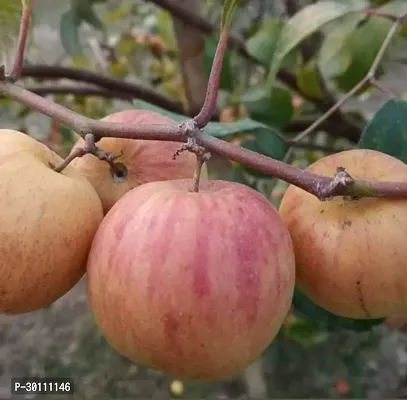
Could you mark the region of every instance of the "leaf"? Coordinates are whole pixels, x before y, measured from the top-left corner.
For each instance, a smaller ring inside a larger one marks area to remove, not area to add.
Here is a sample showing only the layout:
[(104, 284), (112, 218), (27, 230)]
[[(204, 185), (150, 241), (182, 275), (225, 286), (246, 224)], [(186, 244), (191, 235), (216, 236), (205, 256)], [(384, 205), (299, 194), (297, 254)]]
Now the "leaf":
[[(336, 78), (336, 83), (341, 90), (346, 92), (351, 89), (366, 76), (385, 38), (392, 23), (384, 18), (378, 17), (373, 17), (365, 23), (353, 31), (346, 42), (345, 49), (348, 53), (351, 59), (350, 64), (344, 73)], [(382, 70), (379, 69), (375, 76), (382, 74)]]
[(97, 16), (94, 10), (92, 0), (71, 0), (71, 7), (77, 15), (80, 20), (88, 22), (91, 25), (100, 30), (104, 30), (104, 26)]
[(239, 0), (225, 0), (222, 12), (221, 23), (221, 28), (227, 27), (230, 25), (235, 9), (240, 2)]
[(274, 18), (269, 18), (264, 22), (262, 27), (256, 33), (247, 40), (246, 44), (247, 52), (254, 58), (260, 62), (266, 64), (270, 63), (273, 57), (275, 50), (277, 41), (281, 30), (283, 26), (283, 22), (281, 20)]
[(289, 123), (294, 111), (292, 103), (291, 94), (287, 89), (276, 87), (273, 91), (269, 91), (263, 86), (258, 86), (249, 89), (247, 92), (242, 95), (241, 99), (252, 119), (277, 128), (282, 129)]
[(349, 51), (346, 47), (347, 42), (349, 41), (352, 33), (359, 23), (365, 16), (365, 15), (361, 13), (356, 15), (351, 14), (343, 18), (339, 21), (334, 21), (333, 25), (326, 34), (318, 54), (317, 60), (319, 68), (324, 77), (328, 79), (341, 74), (345, 72), (351, 62), (351, 55)]
[(382, 323), (385, 319), (356, 319), (340, 317), (322, 308), (316, 304), (304, 294), (297, 286), (294, 292), (293, 301), (294, 313), (300, 317), (316, 321), (320, 324), (335, 330), (335, 329), (342, 328), (355, 331), (364, 331), (369, 330), (373, 327)]
[(83, 54), (83, 50), (81, 45), (79, 31), (80, 26), (84, 21), (93, 26), (97, 29), (102, 30), (104, 29), (104, 25), (97, 16), (94, 11), (92, 3), (96, 1), (88, 0), (71, 0), (71, 8), (62, 15), (60, 22), (60, 36), (61, 42), (65, 50), (72, 56), (78, 56)]
[(407, 2), (404, 0), (394, 0), (387, 3), (382, 6), (376, 9), (382, 13), (384, 13), (389, 14), (397, 17), (401, 17), (403, 15), (407, 13)]
[(301, 91), (311, 97), (317, 99), (322, 97), (322, 91), (320, 81), (320, 74), (318, 68), (317, 63), (315, 59), (311, 59), (307, 64), (297, 69), (297, 84)]
[(234, 182), (241, 183), (247, 186), (251, 187), (250, 183), (247, 177), (244, 172), (243, 167), (242, 169), (241, 165), (237, 165), (232, 167), (231, 167), (226, 176), (225, 179), (229, 181)]
[(149, 110), (153, 111), (170, 118), (177, 122), (181, 122), (186, 121), (189, 119), (187, 116), (182, 115), (169, 111), (165, 110), (165, 109), (150, 103), (144, 101), (139, 99), (134, 99), (132, 102), (135, 107), (135, 108), (140, 109)]
[(368, 3), (364, 0), (348, 0), (340, 2), (329, 0), (323, 0), (313, 4), (309, 5), (303, 8), (292, 17), (288, 21), (282, 29), (277, 43), (273, 58), (270, 63), (267, 81), (267, 87), (270, 91), (274, 85), (276, 74), (285, 56), (304, 40), (328, 23), (347, 15), (364, 9)]
[[(224, 57), (223, 61), (221, 74), (220, 81), (220, 88), (228, 91), (232, 91), (234, 86), (233, 73), (231, 65), (231, 56), (230, 51), (227, 50)], [(216, 51), (217, 46), (219, 39), (219, 35), (209, 36), (205, 41), (204, 56), (203, 62), (206, 73), (209, 77), (211, 70)]]
[(358, 148), (376, 150), (390, 155), (397, 158), (406, 163), (407, 163), (407, 102), (403, 101), (389, 100), (377, 111), (374, 117), (365, 129), (362, 134), (358, 144)]
[(213, 136), (220, 138), (230, 136), (241, 133), (251, 133), (255, 134), (260, 131), (263, 130), (268, 132), (268, 134), (276, 136), (277, 131), (276, 130), (254, 120), (248, 118), (232, 122), (225, 123), (211, 122), (205, 127), (205, 132)]
[[(279, 137), (266, 129), (259, 129), (253, 134), (254, 138), (250, 139), (246, 139), (241, 143), (241, 147), (245, 148), (281, 161), (283, 160), (288, 150), (288, 145)], [(243, 166), (247, 172), (253, 176), (262, 179), (271, 179), (274, 177), (272, 175), (263, 173), (248, 167)]]
[(320, 325), (311, 320), (305, 319), (299, 319), (294, 322), (283, 328), (284, 333), (285, 337), (295, 341), (305, 347), (313, 346), (328, 338), (327, 332), (322, 331)]
[[(249, 133), (256, 134), (262, 131), (267, 132), (268, 135), (278, 137), (279, 132), (275, 129), (266, 125), (248, 118), (226, 123), (214, 122), (210, 122), (204, 129), (205, 133), (220, 138), (231, 136), (241, 133)], [(149, 110), (153, 111), (170, 118), (177, 122), (183, 122), (189, 120), (189, 117), (168, 111), (162, 108), (138, 99), (133, 100), (134, 108)]]
[(21, 17), (22, 9), (20, 0), (2, 0), (0, 8), (0, 65), (8, 65), (14, 55), (14, 51), (17, 40)]
[(60, 35), (61, 43), (67, 53), (74, 56), (81, 55), (83, 54), (83, 50), (80, 42), (79, 35), (79, 26), (81, 22), (79, 18), (74, 9), (70, 9), (63, 14), (60, 21)]

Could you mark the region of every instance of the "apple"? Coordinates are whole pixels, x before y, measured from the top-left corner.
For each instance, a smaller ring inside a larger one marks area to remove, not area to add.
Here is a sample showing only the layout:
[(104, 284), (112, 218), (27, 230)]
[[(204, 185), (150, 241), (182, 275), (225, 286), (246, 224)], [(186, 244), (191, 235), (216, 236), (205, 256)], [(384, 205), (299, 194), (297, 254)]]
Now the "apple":
[(199, 193), (191, 191), (193, 179), (183, 179), (147, 183), (131, 190), (118, 201), (105, 216), (94, 238), (88, 259), (87, 278), (89, 304), (99, 328), (112, 347), (129, 359), (173, 375), (178, 379), (203, 380), (218, 380), (237, 373), (254, 361), (269, 345), (281, 327), (291, 306), (295, 280), (295, 261), (290, 235), (274, 207), (263, 195), (244, 185), (225, 181), (201, 180)]
[(48, 306), (72, 288), (85, 273), (87, 257), (93, 237), (103, 217), (103, 209), (99, 198), (92, 185), (70, 165), (61, 173), (54, 172), (48, 163), (57, 164), (63, 161), (58, 155), (41, 143), (22, 132), (0, 128), (0, 313), (15, 314), (34, 311)]
[[(180, 148), (181, 144), (177, 142), (112, 138), (103, 138), (96, 144), (103, 150), (118, 156), (117, 162), (123, 164), (126, 169), (124, 173), (121, 168), (116, 172), (112, 170), (108, 163), (104, 162), (89, 154), (74, 160), (71, 164), (93, 184), (101, 199), (105, 214), (115, 202), (131, 189), (145, 183), (156, 181), (175, 179), (192, 178), (196, 167), (196, 157), (193, 153), (186, 151), (182, 153), (174, 160), (173, 155)], [(131, 109), (117, 112), (107, 116), (101, 120), (138, 125), (147, 124), (175, 124), (173, 120), (158, 113), (147, 110)], [(81, 137), (72, 149), (85, 144)], [(201, 176), (207, 178), (207, 171), (204, 165)]]
[[(307, 192), (291, 184), (284, 195), (279, 210), (280, 215), (289, 229), (295, 247), (297, 283), (298, 287), (312, 300), (321, 307), (340, 316), (361, 319), (382, 318), (407, 309), (407, 200), (382, 198), (362, 198), (355, 200), (339, 197), (323, 202)], [(344, 167), (353, 178), (394, 181), (407, 181), (407, 165), (392, 156), (377, 151), (364, 149), (354, 149), (327, 156), (313, 163), (307, 170), (326, 176), (334, 176), (338, 166)]]

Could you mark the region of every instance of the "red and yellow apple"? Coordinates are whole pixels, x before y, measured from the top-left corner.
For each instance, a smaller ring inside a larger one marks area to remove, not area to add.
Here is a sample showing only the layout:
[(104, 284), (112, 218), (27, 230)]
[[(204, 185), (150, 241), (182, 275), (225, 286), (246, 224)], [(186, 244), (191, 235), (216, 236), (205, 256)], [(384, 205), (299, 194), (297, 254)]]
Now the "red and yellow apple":
[[(131, 189), (144, 183), (174, 179), (192, 178), (196, 167), (196, 157), (193, 153), (185, 151), (174, 160), (173, 155), (180, 148), (181, 144), (176, 142), (148, 140), (142, 140), (111, 138), (101, 138), (97, 145), (103, 150), (119, 156), (117, 162), (123, 164), (127, 170), (126, 175), (116, 174), (107, 163), (98, 159), (92, 155), (86, 155), (73, 161), (72, 165), (93, 184), (101, 199), (105, 213), (112, 207), (115, 202)], [(104, 121), (133, 124), (133, 125), (154, 124), (174, 124), (174, 120), (155, 112), (147, 110), (130, 109), (114, 113), (103, 118)], [(75, 144), (74, 149), (85, 144), (81, 137)], [(202, 178), (208, 177), (205, 165), (202, 170)]]
[(0, 313), (22, 313), (36, 310), (48, 306), (72, 288), (85, 273), (87, 257), (94, 234), (103, 217), (102, 204), (93, 186), (70, 165), (61, 173), (54, 172), (48, 163), (58, 164), (63, 161), (56, 153), (24, 133), (12, 130), (0, 129)]
[[(331, 312), (341, 316), (360, 319), (381, 318), (407, 309), (407, 200), (382, 198), (362, 198), (354, 201), (339, 196), (323, 202), (307, 192), (291, 184), (285, 193), (280, 206), (279, 213), (289, 229), (295, 247), (297, 286), (317, 304)], [(334, 176), (338, 166), (344, 167), (353, 178), (395, 181), (407, 181), (407, 165), (392, 156), (374, 150), (356, 149), (334, 154), (321, 159), (311, 165), (307, 170), (326, 176)]]
[(174, 180), (148, 183), (131, 190), (118, 201), (106, 215), (95, 236), (89, 256), (87, 270), (89, 302), (97, 323), (108, 342), (120, 353), (132, 360), (173, 375), (178, 379), (205, 380), (221, 379), (241, 371), (257, 358), (271, 342), (282, 325), (291, 305), (295, 280), (295, 261), (290, 235), (274, 207), (263, 195), (241, 184), (222, 181), (202, 180), (199, 192), (192, 192), (193, 180)]

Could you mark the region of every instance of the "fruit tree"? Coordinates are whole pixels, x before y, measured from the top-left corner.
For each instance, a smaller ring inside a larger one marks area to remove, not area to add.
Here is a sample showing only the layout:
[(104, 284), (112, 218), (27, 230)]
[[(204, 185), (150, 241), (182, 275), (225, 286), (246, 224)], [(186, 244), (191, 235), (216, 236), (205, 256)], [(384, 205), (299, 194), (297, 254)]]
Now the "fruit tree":
[[(406, 102), (378, 80), (398, 45), (406, 42), (407, 2), (321, 0), (301, 6), (295, 1), (284, 1), (287, 19), (264, 19), (247, 29), (245, 40), (232, 31), (235, 14), (249, 6), (250, 1), (224, 0), (217, 25), (202, 19), (194, 8), (198, 3), (151, 1), (174, 16), (171, 39), (156, 33), (124, 33), (115, 51), (107, 41), (95, 53), (112, 63), (104, 69), (111, 77), (75, 67), (37, 66), (24, 62), (37, 2), (9, 0), (0, 6), (0, 33), (7, 37), (17, 28), (11, 60), (0, 67), (0, 93), (5, 99), (52, 120), (51, 135), (44, 141), (4, 123), (0, 128), (0, 247), (0, 312), (7, 316), (38, 312), (52, 305), (84, 279), (89, 310), (101, 334), (119, 355), (182, 381), (216, 381), (230, 378), (252, 366), (283, 333), (305, 319), (330, 329), (368, 331), (407, 310), (407, 201)], [(95, 10), (102, 1), (74, 1), (61, 19), (61, 43), (74, 62), (82, 63), (80, 26), (85, 23), (102, 32), (104, 27)], [(87, 104), (70, 103), (66, 98), (47, 98), (53, 87), (21, 85), (21, 79), (49, 77), (84, 80), (87, 84), (73, 88), (62, 85), (55, 92), (126, 98), (129, 106), (118, 109), (87, 109)], [(125, 80), (139, 46), (147, 49), (162, 92)], [(387, 97), (383, 106), (372, 116), (346, 109), (346, 103), (376, 91)], [(254, 70), (249, 74), (243, 66), (248, 62)], [(132, 5), (118, 13), (132, 13)]]

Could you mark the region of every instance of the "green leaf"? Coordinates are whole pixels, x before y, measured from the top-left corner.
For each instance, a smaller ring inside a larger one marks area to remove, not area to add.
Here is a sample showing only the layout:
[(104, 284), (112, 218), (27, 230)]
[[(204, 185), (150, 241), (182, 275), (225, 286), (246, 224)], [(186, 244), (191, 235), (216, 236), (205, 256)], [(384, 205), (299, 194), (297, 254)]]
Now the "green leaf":
[(316, 304), (304, 294), (297, 286), (294, 292), (293, 301), (294, 313), (302, 318), (313, 320), (334, 330), (340, 328), (356, 331), (364, 331), (369, 330), (373, 327), (382, 323), (385, 319), (356, 319), (340, 317), (322, 308)]
[(165, 109), (155, 105), (139, 99), (134, 99), (132, 102), (135, 108), (140, 109), (153, 111), (170, 118), (177, 122), (181, 122), (186, 121), (189, 119), (187, 116), (178, 114), (170, 111), (165, 110)]
[(247, 186), (251, 187), (251, 185), (241, 165), (237, 165), (232, 167), (231, 167), (226, 176), (225, 179), (229, 181), (234, 182), (241, 183)]
[[(288, 150), (288, 145), (279, 137), (266, 129), (259, 129), (253, 134), (254, 138), (246, 139), (241, 142), (241, 147), (245, 148), (281, 161), (283, 160)], [(264, 174), (256, 170), (244, 166), (247, 172), (253, 176), (262, 179), (273, 179), (272, 175), (268, 174)]]
[(349, 66), (351, 62), (352, 57), (346, 46), (353, 32), (359, 23), (365, 16), (365, 15), (361, 13), (359, 14), (351, 14), (332, 23), (326, 34), (318, 54), (317, 60), (319, 68), (324, 77), (329, 79), (344, 73)]
[[(267, 132), (268, 135), (278, 137), (279, 131), (262, 123), (249, 118), (245, 118), (234, 122), (223, 123), (217, 122), (210, 122), (204, 129), (205, 133), (220, 138), (231, 136), (241, 133), (256, 134), (262, 131)], [(170, 118), (177, 122), (183, 122), (191, 119), (186, 116), (171, 112), (157, 106), (138, 99), (133, 100), (134, 108), (149, 110), (153, 111)]]
[(254, 58), (260, 62), (265, 64), (269, 64), (273, 57), (275, 50), (277, 41), (281, 30), (283, 26), (283, 22), (281, 20), (274, 18), (269, 18), (264, 22), (262, 27), (252, 36), (247, 40), (246, 44), (247, 52)]
[(283, 328), (284, 336), (300, 344), (305, 347), (313, 346), (328, 338), (327, 332), (322, 330), (320, 325), (314, 321), (306, 319), (300, 319), (296, 321)]
[(290, 91), (284, 88), (276, 87), (273, 91), (269, 91), (263, 86), (258, 86), (249, 89), (247, 92), (242, 95), (242, 101), (252, 119), (277, 128), (282, 129), (289, 123), (294, 112), (292, 102)]
[(401, 17), (403, 15), (407, 13), (407, 2), (404, 0), (394, 0), (387, 3), (382, 6), (376, 9), (382, 13), (384, 13), (389, 14), (397, 17)]
[(10, 61), (9, 57), (13, 56), (15, 46), (17, 42), (22, 10), (21, 1), (19, 0), (1, 0), (0, 11), (0, 65), (8, 63)]
[(71, 0), (72, 4), (72, 8), (77, 15), (81, 21), (85, 21), (96, 28), (100, 30), (104, 30), (104, 25), (97, 16), (93, 8), (92, 0)]
[[(340, 89), (346, 92), (351, 89), (366, 76), (389, 30), (392, 23), (384, 18), (378, 17), (372, 17), (365, 23), (353, 31), (346, 42), (345, 50), (350, 54), (351, 62), (349, 66), (343, 74), (337, 77), (335, 81)], [(376, 75), (377, 77), (384, 72), (380, 68)]]
[(60, 22), (60, 37), (62, 45), (67, 53), (73, 56), (82, 55), (83, 51), (80, 40), (79, 30), (81, 23), (86, 22), (97, 29), (102, 30), (104, 29), (104, 25), (97, 16), (94, 11), (92, 3), (96, 1), (88, 0), (71, 0), (71, 8), (62, 15)]
[(316, 99), (321, 98), (322, 94), (321, 84), (320, 79), (320, 75), (317, 63), (315, 59), (311, 59), (307, 64), (298, 68), (296, 73), (297, 79), (297, 84), (301, 91), (311, 97)]
[(274, 129), (263, 124), (248, 118), (240, 120), (226, 123), (211, 122), (205, 127), (205, 132), (213, 136), (220, 138), (230, 136), (241, 133), (250, 133), (255, 134), (260, 131), (263, 130), (268, 132), (268, 134), (276, 136), (277, 131)]
[(273, 58), (270, 64), (267, 80), (267, 86), (270, 91), (274, 85), (275, 77), (280, 66), (285, 57), (298, 45), (305, 39), (320, 29), (329, 22), (336, 20), (347, 15), (364, 9), (369, 4), (364, 0), (347, 0), (340, 2), (327, 0), (323, 0), (305, 7), (288, 20), (282, 29), (277, 43)]
[(406, 163), (407, 163), (407, 101), (388, 100), (377, 112), (362, 134), (358, 144), (359, 148), (376, 150), (390, 155), (397, 158)]
[(221, 28), (228, 27), (230, 24), (235, 10), (237, 6), (240, 2), (239, 0), (225, 0), (222, 12), (221, 24)]
[(63, 14), (60, 21), (60, 35), (61, 43), (67, 53), (74, 56), (83, 54), (83, 50), (80, 42), (79, 35), (79, 28), (81, 21), (74, 9), (70, 9)]
[[(230, 51), (227, 50), (224, 57), (222, 66), (222, 70), (220, 80), (220, 88), (228, 91), (232, 91), (234, 86), (233, 73), (231, 65), (231, 56)], [(212, 68), (213, 60), (215, 56), (217, 46), (219, 39), (219, 35), (209, 36), (205, 41), (204, 56), (203, 62), (206, 74), (209, 76)]]

